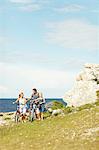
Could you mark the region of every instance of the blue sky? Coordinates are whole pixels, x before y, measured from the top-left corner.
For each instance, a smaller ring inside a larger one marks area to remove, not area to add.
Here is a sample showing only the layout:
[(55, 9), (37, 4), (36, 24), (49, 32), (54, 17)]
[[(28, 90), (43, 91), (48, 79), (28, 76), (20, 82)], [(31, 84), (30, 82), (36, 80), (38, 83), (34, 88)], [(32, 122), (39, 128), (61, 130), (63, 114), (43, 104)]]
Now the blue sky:
[(31, 96), (31, 88), (36, 87), (43, 92), (45, 97), (62, 97), (66, 91), (70, 89), (74, 83), (75, 77), (78, 72), (82, 69), (85, 63), (98, 63), (99, 51), (99, 43), (98, 45), (99, 37), (99, 0), (68, 0), (30, 0), (0, 0), (0, 97), (17, 97), (19, 91), (23, 90), (25, 92), (25, 96)]

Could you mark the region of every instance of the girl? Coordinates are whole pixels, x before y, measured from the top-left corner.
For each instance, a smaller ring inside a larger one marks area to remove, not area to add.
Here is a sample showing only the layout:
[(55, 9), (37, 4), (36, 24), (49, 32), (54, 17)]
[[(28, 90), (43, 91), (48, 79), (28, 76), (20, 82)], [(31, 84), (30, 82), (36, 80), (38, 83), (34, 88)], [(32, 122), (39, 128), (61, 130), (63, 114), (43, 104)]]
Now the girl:
[(27, 104), (27, 101), (24, 97), (24, 95), (22, 91), (20, 95), (19, 93), (19, 98), (13, 103), (19, 103), (19, 109), (18, 109), (20, 114), (22, 117), (22, 121), (26, 120), (25, 119), (27, 107), (26, 102)]

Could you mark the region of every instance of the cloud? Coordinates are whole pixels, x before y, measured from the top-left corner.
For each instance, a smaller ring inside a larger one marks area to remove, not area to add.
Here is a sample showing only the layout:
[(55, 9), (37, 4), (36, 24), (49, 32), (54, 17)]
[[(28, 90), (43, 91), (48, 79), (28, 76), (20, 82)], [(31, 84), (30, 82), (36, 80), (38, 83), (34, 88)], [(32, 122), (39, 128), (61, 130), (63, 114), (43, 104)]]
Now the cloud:
[(0, 44), (4, 43), (6, 38), (2, 36), (0, 36)]
[(41, 8), (42, 7), (38, 4), (30, 4), (28, 5), (20, 6), (19, 9), (23, 11), (31, 12), (40, 10)]
[(85, 60), (79, 59), (70, 58), (69, 60), (64, 61), (65, 63), (65, 69), (67, 70), (69, 70), (72, 71), (70, 70), (74, 71), (72, 70), (76, 71), (82, 68), (83, 66), (86, 62)]
[[(4, 48), (8, 43), (11, 42), (11, 39), (6, 36), (0, 36), (0, 52), (4, 50), (3, 48)], [(1, 57), (1, 56), (0, 56)], [(0, 59), (1, 59), (1, 58)]]
[(34, 0), (8, 0), (11, 2), (9, 3), (18, 4), (16, 6), (19, 10), (27, 12), (31, 12), (40, 10), (42, 8), (41, 5), (41, 4)]
[(35, 3), (39, 3), (42, 4), (40, 3), (45, 4), (49, 3), (49, 0), (8, 0), (9, 2), (17, 4), (26, 4)]
[(94, 13), (99, 13), (99, 9), (97, 9), (95, 10), (90, 11)]
[(82, 9), (86, 8), (80, 5), (74, 4), (70, 5), (66, 5), (62, 7), (54, 8), (54, 11), (61, 12), (74, 12), (84, 10)]
[[(32, 82), (36, 87), (37, 84), (37, 86), (46, 88), (47, 87), (54, 88), (58, 86), (59, 88), (62, 83), (63, 85), (66, 80), (66, 82), (68, 81), (67, 78), (67, 73), (64, 71), (52, 70), (36, 68), (34, 69), (31, 67), (26, 66), (22, 65), (21, 66), (19, 65), (15, 65), (3, 63), (1, 66), (2, 66), (1, 70), (3, 70), (4, 77), (8, 78), (12, 80), (15, 79), (17, 79), (13, 82), (17, 84), (18, 82), (22, 82), (22, 80), (25, 82), (30, 81), (28, 82)], [(13, 73), (11, 76), (11, 72), (13, 71)], [(7, 72), (7, 77), (6, 75)], [(27, 84), (26, 82), (25, 84)]]
[(49, 1), (47, 0), (9, 0), (10, 3), (14, 4), (14, 6), (16, 6), (19, 10), (27, 12), (30, 12), (37, 11), (43, 8), (44, 5), (45, 7), (46, 3), (47, 5)]
[(32, 3), (32, 0), (9, 0), (9, 2), (19, 4), (17, 3), (21, 4), (25, 4)]
[(2, 85), (0, 85), (0, 93), (5, 93), (8, 89), (8, 88)]
[(98, 40), (99, 42), (99, 27), (97, 25), (93, 25), (85, 21), (77, 20), (65, 20), (67, 21), (57, 22), (51, 22), (46, 24), (46, 25), (49, 30), (46, 34), (45, 38), (47, 39), (47, 42), (59, 45), (60, 46), (65, 47), (67, 49), (81, 49), (94, 50), (99, 49)]
[[(9, 48), (5, 50), (6, 54), (5, 56), (2, 50), (2, 52), (0, 56), (0, 62), (3, 63), (11, 63), (9, 64), (13, 63), (11, 64), (15, 63), (20, 64), (20, 63), (22, 64), (26, 64), (30, 65), (33, 64), (37, 64), (41, 65), (39, 64), (45, 64), (43, 65), (51, 63), (49, 64), (51, 64), (55, 63), (55, 59), (54, 59), (48, 55), (44, 53), (41, 54), (39, 51), (32, 51), (30, 50), (24, 51), (24, 49), (22, 50), (12, 50), (12, 52)], [(4, 57), (1, 56), (4, 55)], [(24, 52), (24, 56), (23, 54)]]
[[(32, 67), (30, 67), (22, 65), (16, 65), (4, 63), (1, 65), (2, 75), (3, 73), (2, 80), (7, 82), (4, 82), (4, 86), (6, 85), (12, 91), (8, 91), (7, 96), (15, 95), (16, 97), (16, 92), (17, 92), (21, 89), (25, 89), (23, 90), (28, 91), (34, 87), (36, 87), (40, 89), (46, 89), (47, 92), (46, 93), (45, 92), (46, 96), (51, 96), (53, 95), (49, 95), (49, 91), (52, 90), (56, 91), (55, 92), (53, 96), (53, 98), (56, 94), (56, 98), (59, 94), (61, 97), (63, 93), (60, 92), (62, 92), (61, 89), (65, 88), (68, 85), (70, 85), (74, 76), (74, 74), (70, 72), (68, 72), (57, 70), (51, 70), (43, 68), (42, 69), (40, 68), (35, 69)], [(61, 91), (59, 92), (61, 93), (57, 93), (57, 89)], [(0, 75), (1, 76), (1, 73)], [(1, 80), (1, 77), (0, 78)]]

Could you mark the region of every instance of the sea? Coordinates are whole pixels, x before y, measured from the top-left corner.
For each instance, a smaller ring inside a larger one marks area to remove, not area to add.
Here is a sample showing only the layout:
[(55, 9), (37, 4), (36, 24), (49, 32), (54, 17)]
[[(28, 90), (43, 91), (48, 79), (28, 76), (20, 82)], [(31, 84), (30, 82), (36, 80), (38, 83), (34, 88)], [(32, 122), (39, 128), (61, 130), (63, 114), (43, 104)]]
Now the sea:
[[(17, 106), (17, 104), (13, 104), (14, 100), (15, 101), (17, 100), (14, 98), (5, 98), (7, 99), (3, 98), (0, 98), (0, 112), (12, 112), (16, 110)], [(65, 105), (67, 104), (62, 100), (64, 99), (58, 98), (46, 98), (45, 101), (46, 99), (46, 103), (52, 102), (55, 101), (61, 102)]]

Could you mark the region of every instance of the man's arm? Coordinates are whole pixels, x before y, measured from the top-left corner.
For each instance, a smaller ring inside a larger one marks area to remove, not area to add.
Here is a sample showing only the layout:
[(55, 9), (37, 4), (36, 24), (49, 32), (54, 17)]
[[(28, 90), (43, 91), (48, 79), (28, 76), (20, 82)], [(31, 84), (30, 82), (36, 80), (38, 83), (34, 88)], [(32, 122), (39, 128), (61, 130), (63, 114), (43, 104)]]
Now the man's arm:
[(43, 94), (41, 93), (39, 93), (39, 98), (36, 99), (38, 100), (43, 100)]

